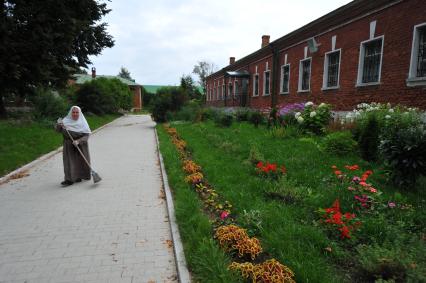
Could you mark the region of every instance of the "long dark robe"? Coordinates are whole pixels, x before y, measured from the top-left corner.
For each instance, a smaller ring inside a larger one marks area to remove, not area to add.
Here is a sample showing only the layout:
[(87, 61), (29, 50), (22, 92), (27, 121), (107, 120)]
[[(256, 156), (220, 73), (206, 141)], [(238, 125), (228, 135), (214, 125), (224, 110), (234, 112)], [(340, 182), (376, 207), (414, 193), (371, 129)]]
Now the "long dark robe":
[[(64, 172), (65, 176), (64, 180), (74, 182), (80, 179), (91, 179), (91, 174), (90, 169), (75, 146), (73, 144), (67, 132), (61, 126), (57, 125), (56, 127), (56, 131), (61, 132), (64, 138), (63, 143), (63, 160)], [(88, 142), (89, 134), (70, 131), (68, 131), (74, 140), (78, 140), (79, 144), (78, 146), (84, 155), (86, 159), (90, 165), (90, 158), (88, 146)]]

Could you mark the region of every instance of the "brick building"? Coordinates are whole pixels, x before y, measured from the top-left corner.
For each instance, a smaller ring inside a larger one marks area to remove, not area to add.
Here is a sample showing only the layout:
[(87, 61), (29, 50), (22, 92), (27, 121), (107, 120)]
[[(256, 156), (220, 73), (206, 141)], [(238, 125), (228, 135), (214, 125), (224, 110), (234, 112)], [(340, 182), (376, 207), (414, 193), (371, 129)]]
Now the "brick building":
[(71, 85), (80, 85), (84, 83), (93, 79), (99, 78), (118, 79), (129, 87), (129, 89), (133, 95), (132, 101), (133, 103), (131, 111), (140, 111), (142, 108), (142, 102), (141, 85), (137, 83), (133, 80), (129, 80), (118, 76), (102, 75), (96, 75), (96, 69), (92, 67), (92, 75), (80, 74), (74, 74), (72, 79), (67, 82)]
[(268, 35), (262, 36), (261, 48), (249, 55), (237, 61), (232, 56), (228, 66), (209, 76), (207, 82), (206, 104), (210, 106), (239, 106), (257, 108), (263, 108), (290, 103), (312, 101), (316, 103), (324, 102), (332, 104), (334, 110), (351, 110), (360, 102), (377, 102), (408, 105), (426, 109), (426, 0), (356, 0), (270, 43)]

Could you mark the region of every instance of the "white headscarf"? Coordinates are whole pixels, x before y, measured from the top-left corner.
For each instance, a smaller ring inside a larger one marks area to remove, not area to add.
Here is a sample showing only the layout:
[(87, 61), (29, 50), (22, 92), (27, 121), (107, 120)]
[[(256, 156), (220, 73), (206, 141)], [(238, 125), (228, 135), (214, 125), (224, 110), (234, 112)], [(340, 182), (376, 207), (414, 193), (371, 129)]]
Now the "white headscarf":
[[(69, 111), (66, 117), (63, 118), (63, 123), (67, 130), (75, 132), (84, 133), (89, 133), (90, 135), (91, 131), (90, 128), (79, 106), (72, 106)], [(72, 109), (76, 107), (79, 111), (79, 116), (77, 120), (73, 120), (72, 117)]]

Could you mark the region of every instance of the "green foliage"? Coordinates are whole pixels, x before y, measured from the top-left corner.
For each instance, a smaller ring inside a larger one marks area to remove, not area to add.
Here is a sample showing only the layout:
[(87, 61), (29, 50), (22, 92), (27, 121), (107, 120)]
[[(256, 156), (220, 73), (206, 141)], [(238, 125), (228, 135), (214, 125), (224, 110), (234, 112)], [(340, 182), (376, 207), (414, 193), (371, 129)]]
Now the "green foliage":
[(181, 78), (181, 83), (180, 85), (186, 94), (187, 97), (189, 97), (189, 99), (195, 99), (201, 101), (202, 96), (196, 85), (194, 81), (190, 75), (183, 75)]
[(36, 119), (42, 119), (57, 118), (63, 116), (63, 114), (67, 112), (69, 105), (63, 97), (49, 89), (37, 88), (35, 95), (31, 98), (34, 106), (34, 115)]
[(241, 223), (241, 227), (243, 227), (246, 229), (249, 236), (252, 237), (260, 235), (262, 230), (263, 230), (262, 225), (262, 215), (260, 210), (251, 210), (247, 211), (244, 209), (242, 214), (240, 215), (239, 219)]
[(241, 110), (237, 110), (235, 114), (236, 119), (238, 122), (247, 121), (249, 120), (250, 116), (250, 110), (244, 109), (239, 109)]
[(130, 73), (125, 67), (121, 67), (120, 71), (118, 75), (119, 77), (132, 81), (134, 80), (132, 79)]
[(387, 133), (383, 135), (379, 148), (380, 153), (386, 164), (391, 171), (391, 178), (395, 184), (409, 188), (413, 186), (421, 175), (426, 175), (426, 130), (424, 125), (416, 125), (408, 128), (401, 128), (391, 133)]
[(160, 122), (164, 122), (168, 120), (168, 119), (172, 117), (172, 113), (180, 110), (187, 100), (188, 98), (185, 91), (180, 87), (163, 87), (158, 89), (154, 101), (152, 113), (155, 121)]
[(128, 88), (128, 86), (117, 79), (98, 78), (94, 80), (84, 83), (76, 93), (76, 103), (82, 108), (83, 112), (91, 112), (98, 115), (117, 113), (119, 109), (130, 110), (132, 103), (132, 94)]
[(199, 117), (199, 115), (201, 110), (201, 106), (195, 101), (190, 101), (189, 103), (183, 106), (180, 110), (175, 113), (174, 112), (171, 116), (171, 120), (191, 121), (196, 122)]
[(262, 122), (263, 124), (264, 119), (263, 114), (257, 111), (252, 111), (249, 116), (249, 121), (257, 128)]
[[(415, 239), (411, 239), (405, 244), (400, 243), (393, 241), (391, 242), (387, 241), (382, 245), (375, 244), (371, 245), (359, 245), (356, 249), (359, 254), (360, 262), (363, 272), (362, 276), (367, 280), (387, 280), (395, 282), (425, 282), (426, 278), (425, 268), (422, 264), (419, 265), (418, 259), (421, 259), (425, 251), (425, 247)], [(397, 240), (399, 237), (397, 234), (396, 236)]]
[(223, 112), (216, 117), (215, 121), (217, 125), (224, 127), (229, 127), (232, 125), (233, 119), (234, 119), (232, 114)]
[(339, 155), (343, 155), (352, 154), (357, 148), (357, 143), (353, 138), (352, 133), (347, 131), (342, 131), (344, 132), (336, 132), (329, 134), (324, 138), (323, 142), (323, 146), (326, 151), (332, 153)]
[(360, 121), (356, 130), (356, 134), (358, 141), (359, 147), (361, 152), (361, 156), (368, 161), (376, 161), (378, 156), (377, 152), (379, 143), (379, 137), (380, 131), (379, 122), (377, 117), (373, 111), (366, 117), (365, 121)]
[(1, 103), (3, 95), (9, 93), (15, 93), (22, 97), (27, 94), (32, 92), (34, 86), (46, 86), (60, 87), (65, 85), (70, 75), (81, 67), (86, 67), (90, 63), (89, 56), (100, 54), (105, 47), (112, 47), (114, 43), (111, 36), (107, 32), (107, 25), (101, 22), (102, 18), (110, 12), (105, 3), (93, 0), (77, 2), (56, 0), (48, 1), (39, 0), (27, 1), (12, 1), (8, 0), (3, 2), (2, 24), (0, 26), (0, 32), (2, 36), (2, 42), (0, 46), (0, 116), (4, 110)]
[(141, 90), (141, 94), (143, 102), (143, 108), (148, 109), (152, 108), (152, 102), (153, 102), (156, 95), (155, 93), (151, 93), (147, 91), (146, 90), (142, 85)]
[(273, 126), (269, 131), (272, 137), (277, 138), (284, 138), (286, 134), (286, 128), (279, 126)]
[(325, 133), (326, 127), (329, 123), (331, 118), (331, 109), (330, 105), (322, 103), (318, 106), (315, 105), (311, 102), (307, 102), (303, 111), (299, 116), (298, 114), (296, 118), (299, 123), (300, 127), (305, 131), (317, 135), (321, 135)]

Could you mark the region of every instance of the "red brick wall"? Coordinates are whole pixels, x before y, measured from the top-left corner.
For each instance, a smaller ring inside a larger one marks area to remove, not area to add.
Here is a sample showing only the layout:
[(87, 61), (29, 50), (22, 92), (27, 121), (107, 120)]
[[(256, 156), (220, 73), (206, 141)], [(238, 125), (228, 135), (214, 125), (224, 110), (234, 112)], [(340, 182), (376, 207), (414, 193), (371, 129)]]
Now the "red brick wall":
[[(306, 93), (298, 93), (299, 65), (300, 60), (304, 58), (304, 48), (307, 42), (281, 50), (280, 55), (280, 73), (284, 60), (284, 54), (287, 54), (287, 61), (290, 65), (290, 93), (285, 95), (279, 95), (279, 79), (277, 83), (277, 104), (310, 101), (317, 103), (324, 102), (333, 104), (335, 110), (351, 110), (360, 102), (379, 102), (414, 106), (426, 109), (426, 86), (407, 87), (406, 82), (409, 69), (414, 25), (426, 23), (426, 0), (408, 0), (329, 32), (319, 36), (315, 36), (315, 40), (320, 44), (318, 51), (312, 54), (308, 52), (307, 57), (312, 57), (310, 92)], [(356, 87), (360, 47), (361, 42), (370, 39), (370, 21), (377, 21), (374, 37), (384, 36), (383, 56), (380, 85)], [(336, 49), (341, 49), (340, 77), (339, 82), (340, 88), (336, 90), (322, 90), (324, 61), (325, 53), (331, 50), (331, 38), (336, 35)], [(253, 79), (250, 77), (249, 94), (249, 106), (255, 108), (262, 108), (270, 106), (272, 101), (271, 96), (263, 97), (263, 76), (266, 60), (268, 62), (271, 73), (271, 89), (272, 87), (272, 51), (269, 58), (257, 58), (250, 62), (248, 69), (252, 76), (255, 72), (255, 66), (258, 65), (259, 83), (259, 97), (252, 97), (253, 89)]]
[(142, 108), (141, 88), (142, 87), (139, 86), (135, 87), (131, 87), (130, 90), (132, 91), (133, 95), (133, 105), (132, 110), (135, 111), (140, 111)]

